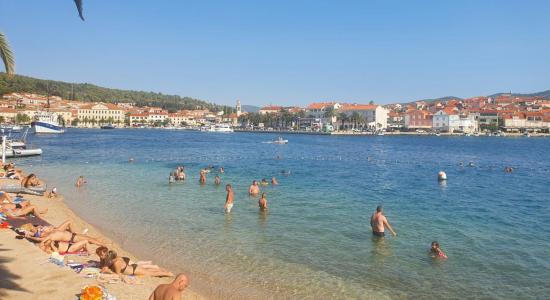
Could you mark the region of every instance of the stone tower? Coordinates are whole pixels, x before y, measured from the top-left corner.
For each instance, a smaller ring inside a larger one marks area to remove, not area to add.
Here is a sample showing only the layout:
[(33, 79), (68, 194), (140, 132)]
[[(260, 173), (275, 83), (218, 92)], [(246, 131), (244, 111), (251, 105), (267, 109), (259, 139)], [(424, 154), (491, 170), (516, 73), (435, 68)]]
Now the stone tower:
[(236, 110), (237, 116), (240, 116), (242, 113), (242, 109), (241, 105), (240, 100), (237, 100), (236, 106)]

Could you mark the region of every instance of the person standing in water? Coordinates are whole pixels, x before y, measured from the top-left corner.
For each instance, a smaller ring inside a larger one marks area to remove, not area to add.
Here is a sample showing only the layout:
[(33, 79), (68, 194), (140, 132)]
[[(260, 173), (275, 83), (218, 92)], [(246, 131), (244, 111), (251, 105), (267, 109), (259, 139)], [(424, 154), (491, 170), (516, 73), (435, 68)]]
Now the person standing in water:
[(202, 185), (206, 183), (206, 172), (203, 170), (200, 171), (200, 176), (199, 183)]
[(385, 228), (387, 227), (391, 234), (395, 236), (397, 235), (387, 220), (387, 219), (383, 214), (383, 209), (381, 205), (376, 208), (376, 212), (372, 215), (370, 224), (371, 224), (372, 231), (374, 236), (380, 237), (384, 237), (385, 235)]
[(233, 206), (234, 197), (234, 193), (231, 185), (227, 183), (226, 188), (227, 195), (226, 197), (226, 201), (224, 207), (224, 209), (226, 213), (230, 213)]
[(258, 202), (259, 207), (261, 211), (267, 210), (268, 209), (266, 197), (266, 192), (262, 193), (261, 197)]
[(220, 176), (216, 175), (215, 177), (214, 184), (217, 185), (221, 184), (221, 180)]
[(258, 184), (256, 180), (253, 180), (252, 184), (249, 188), (249, 194), (253, 196), (254, 196), (258, 195), (260, 191), (259, 188)]
[(87, 183), (85, 179), (84, 180), (84, 176), (80, 175), (82, 176), (79, 176), (77, 180), (75, 185), (77, 186), (75, 187), (79, 187), (86, 183)]

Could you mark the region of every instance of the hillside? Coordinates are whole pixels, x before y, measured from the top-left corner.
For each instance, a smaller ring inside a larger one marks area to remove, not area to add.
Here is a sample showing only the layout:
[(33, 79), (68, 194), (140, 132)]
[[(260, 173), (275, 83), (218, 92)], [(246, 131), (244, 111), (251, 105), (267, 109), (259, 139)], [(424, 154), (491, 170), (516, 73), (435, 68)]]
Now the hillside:
[(215, 111), (232, 111), (231, 107), (219, 105), (188, 97), (182, 97), (175, 95), (165, 95), (161, 93), (106, 88), (87, 83), (70, 83), (66, 82), (40, 79), (25, 76), (17, 75), (9, 77), (4, 73), (0, 73), (0, 95), (13, 92), (26, 92), (46, 95), (59, 96), (65, 99), (76, 100), (87, 102), (109, 102), (113, 103), (124, 102), (132, 102), (139, 106), (155, 106), (164, 108), (168, 110), (173, 111), (180, 109), (201, 109), (205, 108)]

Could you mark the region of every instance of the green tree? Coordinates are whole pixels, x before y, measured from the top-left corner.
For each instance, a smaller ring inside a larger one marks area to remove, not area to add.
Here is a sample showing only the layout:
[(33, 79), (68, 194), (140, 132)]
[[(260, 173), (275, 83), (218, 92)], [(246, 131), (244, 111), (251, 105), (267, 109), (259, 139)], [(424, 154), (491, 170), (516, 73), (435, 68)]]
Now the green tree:
[(91, 118), (89, 122), (93, 125), (91, 126), (96, 126), (94, 125), (98, 122), (95, 117), (93, 118)]
[(16, 123), (21, 124), (25, 124), (29, 123), (31, 119), (30, 118), (27, 114), (22, 113), (18, 113), (16, 116)]
[[(0, 31), (0, 57), (3, 61), (7, 75), (12, 75), (15, 71), (15, 59), (8, 42), (4, 34)], [(83, 5), (82, 0), (74, 0), (75, 4), (76, 4), (77, 10), (81, 19), (84, 20), (83, 13)]]
[(5, 121), (5, 120), (4, 116), (0, 116), (0, 123), (4, 123)]
[(77, 127), (80, 121), (79, 118), (75, 118), (71, 123), (71, 125), (76, 127), (76, 125)]

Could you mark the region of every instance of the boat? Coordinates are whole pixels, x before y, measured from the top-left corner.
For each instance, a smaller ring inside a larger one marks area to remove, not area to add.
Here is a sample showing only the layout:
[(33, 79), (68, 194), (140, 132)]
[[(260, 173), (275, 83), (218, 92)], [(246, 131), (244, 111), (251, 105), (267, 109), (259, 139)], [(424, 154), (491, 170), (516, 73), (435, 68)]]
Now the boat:
[[(10, 138), (6, 136), (6, 146), (5, 157), (10, 158), (22, 157), (42, 155), (42, 150), (38, 148), (36, 149), (27, 149), (27, 146), (25, 142), (26, 136), (28, 129), (27, 129), (22, 136), (21, 140), (15, 140)], [(3, 147), (0, 141), (0, 154), (1, 156), (3, 151)]]
[(376, 134), (379, 136), (383, 136), (386, 134), (382, 131), (380, 131)]
[(115, 129), (115, 127), (111, 124), (110, 123), (105, 125), (104, 125), (99, 128), (103, 129)]
[(214, 132), (225, 133), (234, 132), (234, 131), (229, 124), (215, 124), (217, 125), (204, 126), (200, 128), (200, 131), (209, 132)]
[(46, 112), (40, 112), (35, 115), (35, 121), (32, 122), (31, 125), (35, 133), (62, 133), (66, 130), (58, 123), (58, 118), (57, 114), (50, 112), (44, 111)]
[(281, 138), (283, 137), (279, 137), (275, 140), (269, 141), (263, 143), (274, 144), (288, 144), (288, 140)]
[(531, 137), (531, 134), (528, 132), (526, 132), (522, 135), (525, 137)]

